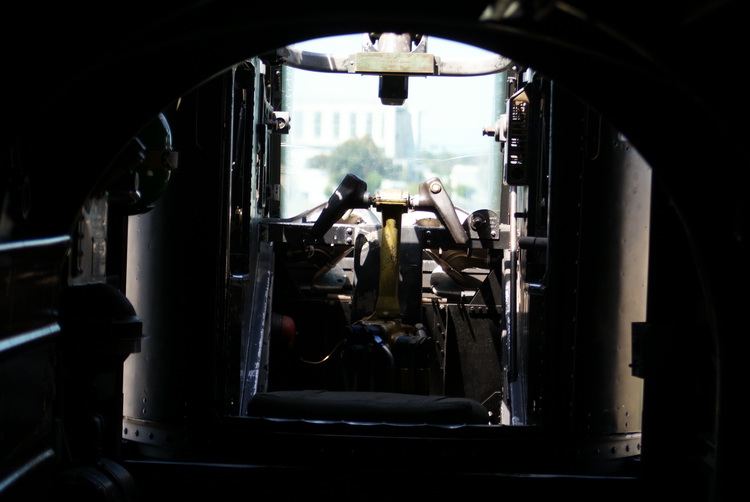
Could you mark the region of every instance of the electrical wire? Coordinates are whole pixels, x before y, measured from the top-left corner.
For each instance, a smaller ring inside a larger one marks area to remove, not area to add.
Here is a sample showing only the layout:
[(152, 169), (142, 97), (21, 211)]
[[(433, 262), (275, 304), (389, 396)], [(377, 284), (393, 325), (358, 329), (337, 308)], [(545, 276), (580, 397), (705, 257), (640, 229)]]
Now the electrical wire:
[(327, 355), (322, 359), (318, 361), (313, 361), (307, 360), (300, 356), (300, 360), (305, 363), (310, 364), (315, 364), (315, 365), (323, 363), (327, 360), (335, 353), (338, 348), (344, 341), (344, 338), (337, 343), (328, 355)]

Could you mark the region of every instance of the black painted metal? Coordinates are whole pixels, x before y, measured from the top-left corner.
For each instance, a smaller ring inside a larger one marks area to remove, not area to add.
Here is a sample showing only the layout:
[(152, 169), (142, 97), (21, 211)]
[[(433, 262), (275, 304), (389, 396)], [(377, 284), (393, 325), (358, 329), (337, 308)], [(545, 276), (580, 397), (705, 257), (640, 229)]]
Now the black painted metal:
[(229, 183), (226, 173), (229, 160), (223, 128), (226, 80), (220, 79), (181, 100), (180, 108), (168, 115), (172, 124), (176, 148), (181, 152), (181, 166), (153, 210), (143, 215), (131, 217), (128, 223), (128, 265), (125, 291), (142, 319), (144, 336), (140, 353), (133, 355), (125, 362), (123, 408), (125, 423), (130, 430), (129, 440), (148, 441), (146, 437), (133, 435), (138, 423), (143, 423), (174, 430), (174, 435), (181, 434), (189, 422), (204, 420), (214, 406), (217, 387), (223, 380), (224, 355), (220, 341), (224, 335), (228, 281), (228, 214), (226, 204)]
[[(14, 39), (26, 29), (68, 57), (43, 59), (25, 51), (8, 50), (4, 146), (20, 147), (3, 158), (3, 239), (14, 243), (73, 232), (72, 223), (106, 165), (140, 127), (171, 100), (248, 55), (305, 38), (349, 30), (417, 28), (480, 43), (528, 62), (580, 96), (625, 132), (650, 162), (663, 190), (654, 196), (658, 208), (653, 274), (649, 287), (649, 322), (675, 324), (693, 311), (707, 314), (687, 330), (661, 330), (664, 352), (652, 352), (670, 378), (652, 382), (649, 403), (667, 403), (659, 410), (651, 408), (650, 417), (665, 411), (665, 420), (651, 420), (649, 475), (657, 480), (671, 474), (661, 486), (671, 489), (693, 474), (707, 487), (704, 493), (679, 493), (696, 500), (732, 500), (736, 479), (727, 471), (742, 447), (731, 419), (742, 415), (738, 406), (744, 380), (731, 373), (743, 365), (738, 328), (744, 325), (746, 299), (731, 286), (747, 283), (746, 188), (741, 182), (721, 185), (728, 218), (706, 210), (705, 174), (707, 166), (720, 166), (723, 180), (737, 180), (747, 164), (747, 101), (718, 99), (695, 74), (695, 61), (711, 61), (715, 68), (734, 68), (744, 33), (744, 2), (630, 3), (610, 9), (599, 2), (493, 3), (523, 7), (515, 17), (476, 21), (488, 6), (486, 1), (434, 6), (427, 17), (422, 3), (310, 5), (288, 10), (280, 19), (278, 7), (231, 1), (197, 3), (185, 11), (149, 4), (151, 15), (145, 24), (140, 2), (97, 23), (89, 23), (91, 11), (82, 12), (75, 6), (47, 6), (47, 17), (35, 11), (16, 16), (18, 29), (6, 31)], [(579, 245), (586, 235), (575, 236), (576, 230), (597, 228), (597, 214), (579, 215), (578, 202), (588, 200), (576, 178), (584, 172), (576, 128), (570, 130), (566, 164), (551, 172), (561, 190), (548, 202), (562, 215), (550, 225), (549, 253), (559, 253), (548, 269), (555, 289), (545, 292), (549, 308), (543, 361), (557, 356), (559, 367), (544, 379), (543, 390), (554, 402), (540, 404), (547, 424), (559, 424), (565, 438), (571, 422), (555, 422), (555, 416), (583, 415), (602, 394), (580, 399), (569, 384), (573, 376), (596, 374), (599, 369), (579, 362), (572, 350), (598, 319), (573, 323), (579, 272), (601, 264)], [(422, 479), (438, 493), (445, 481), (455, 481), (460, 490), (480, 476), (493, 491), (531, 497), (552, 478), (556, 494), (570, 488), (582, 498), (632, 499), (644, 486), (606, 477), (542, 478), (528, 474), (546, 466), (539, 462), (520, 464), (522, 482), (487, 470), (509, 467), (486, 462), (517, 451), (502, 442), (474, 457), (472, 446), (489, 446), (485, 435), (476, 441), (431, 442), (425, 432), (421, 459), (437, 453), (452, 460), (453, 478), (440, 469)], [(309, 463), (293, 471), (323, 490), (344, 485), (346, 496), (361, 485), (362, 475), (343, 480), (339, 470), (321, 472), (312, 467), (323, 451), (326, 465), (342, 465), (363, 457), (373, 466), (395, 452), (406, 458), (420, 451), (411, 441), (361, 441), (338, 434), (317, 438), (307, 430), (298, 436), (274, 435), (258, 442), (285, 467), (299, 454)], [(130, 464), (155, 498), (196, 489), (210, 491), (224, 485), (245, 496), (248, 470), (204, 465), (137, 463)], [(708, 419), (701, 413), (700, 429), (713, 447), (697, 455), (705, 468), (688, 469), (696, 451), (672, 448), (683, 437), (668, 418), (679, 415), (683, 398), (706, 405)], [(18, 283), (2, 298), (14, 306), (8, 312), (37, 326), (47, 326), (47, 313), (29, 308), (39, 291)], [(684, 363), (671, 360), (673, 346), (684, 336), (697, 347), (708, 346), (717, 363), (701, 353), (698, 384), (689, 362), (698, 350), (688, 350)], [(306, 483), (290, 484), (283, 467), (265, 480), (254, 477), (265, 496), (282, 486), (295, 494), (306, 493)], [(214, 437), (219, 445), (246, 438), (242, 451), (253, 451), (257, 436), (228, 429)], [(710, 141), (710, 156), (700, 155), (703, 144), (685, 145), (685, 138), (695, 137), (696, 122)], [(612, 295), (600, 305), (589, 295), (583, 304), (602, 315), (615, 303)], [(586, 118), (576, 106), (556, 111), (570, 124)], [(377, 495), (391, 494), (405, 485), (392, 478)], [(194, 376), (187, 386), (198, 396), (206, 380)], [(202, 242), (213, 242), (212, 226), (199, 226)], [(584, 275), (583, 286), (596, 287), (596, 274)], [(40, 289), (47, 295), (64, 273)], [(91, 127), (92, 118), (109, 118), (102, 127)], [(12, 405), (3, 404), (3, 416), (15, 417)], [(197, 241), (183, 242), (175, 257)], [(544, 447), (537, 449), (538, 458), (549, 459)], [(408, 477), (409, 495), (419, 491)], [(528, 449), (528, 436), (515, 436)], [(566, 146), (561, 142), (552, 145), (559, 153)], [(183, 293), (179, 286), (163, 296)], [(88, 148), (76, 149), (84, 136)], [(24, 270), (13, 265), (9, 276)], [(137, 313), (150, 317), (147, 306)], [(341, 455), (356, 449), (360, 456)]]

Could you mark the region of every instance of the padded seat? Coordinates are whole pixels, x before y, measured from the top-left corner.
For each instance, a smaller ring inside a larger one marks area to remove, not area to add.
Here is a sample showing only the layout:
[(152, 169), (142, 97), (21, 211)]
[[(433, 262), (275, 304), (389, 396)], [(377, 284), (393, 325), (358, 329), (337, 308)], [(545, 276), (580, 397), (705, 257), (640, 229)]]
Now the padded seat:
[(488, 410), (480, 403), (471, 399), (443, 396), (406, 394), (382, 392), (329, 391), (321, 390), (291, 390), (261, 393), (254, 396), (248, 404), (248, 415), (256, 417), (317, 420), (329, 421), (378, 422), (386, 423), (455, 425), (464, 424), (489, 424)]

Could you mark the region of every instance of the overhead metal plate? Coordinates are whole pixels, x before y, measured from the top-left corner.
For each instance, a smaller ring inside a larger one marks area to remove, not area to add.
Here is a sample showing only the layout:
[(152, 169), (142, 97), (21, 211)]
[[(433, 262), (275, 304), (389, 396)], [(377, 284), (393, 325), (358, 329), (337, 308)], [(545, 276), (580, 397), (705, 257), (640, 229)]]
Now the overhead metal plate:
[(354, 64), (351, 68), (351, 72), (358, 73), (395, 74), (408, 75), (431, 75), (435, 74), (436, 68), (434, 55), (423, 53), (394, 53), (362, 52), (354, 55), (353, 60)]

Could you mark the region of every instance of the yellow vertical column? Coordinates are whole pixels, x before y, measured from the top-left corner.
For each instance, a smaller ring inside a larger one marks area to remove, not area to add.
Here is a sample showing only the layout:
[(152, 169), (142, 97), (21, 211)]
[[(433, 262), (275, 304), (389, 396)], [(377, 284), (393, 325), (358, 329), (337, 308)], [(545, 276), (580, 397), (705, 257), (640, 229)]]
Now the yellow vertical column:
[(401, 221), (402, 214), (407, 210), (406, 198), (400, 190), (396, 194), (388, 194), (376, 203), (379, 210), (383, 216), (383, 225), (381, 233), (381, 244), (379, 290), (375, 311), (369, 319), (391, 319), (400, 317), (400, 306), (398, 293), (400, 273), (399, 262), (399, 256)]

